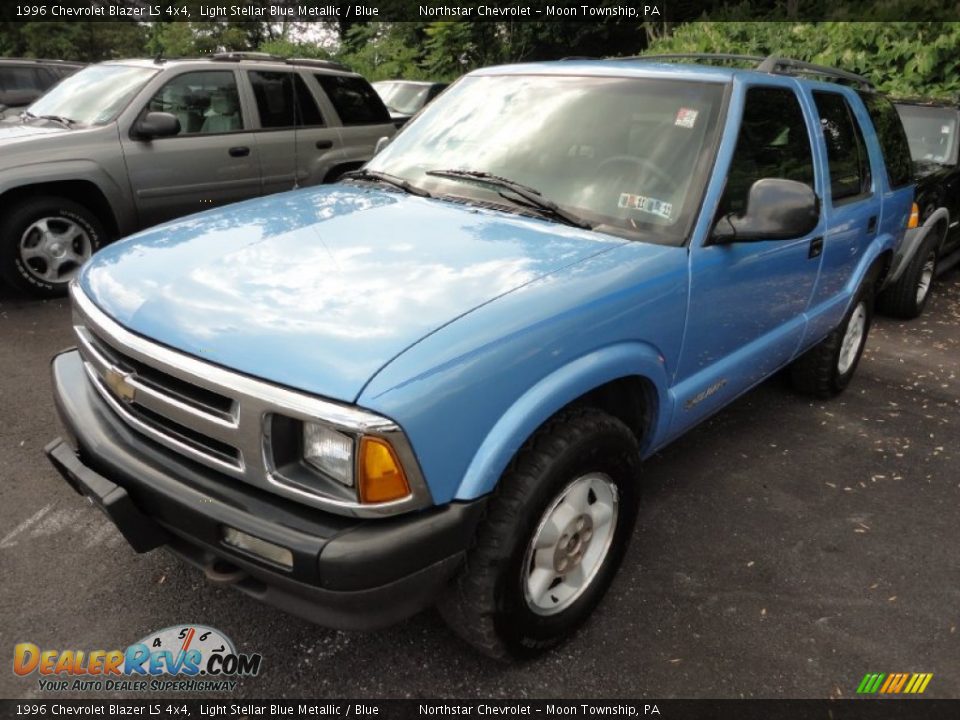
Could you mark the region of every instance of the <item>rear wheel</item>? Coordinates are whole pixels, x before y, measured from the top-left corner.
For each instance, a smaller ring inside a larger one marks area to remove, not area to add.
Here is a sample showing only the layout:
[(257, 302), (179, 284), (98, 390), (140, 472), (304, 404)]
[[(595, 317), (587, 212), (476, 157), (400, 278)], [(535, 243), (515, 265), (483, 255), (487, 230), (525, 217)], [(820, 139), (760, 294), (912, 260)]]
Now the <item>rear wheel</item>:
[(95, 215), (75, 202), (58, 197), (42, 197), (17, 204), (0, 222), (0, 277), (15, 288), (43, 297), (62, 295), (82, 265), (102, 244), (105, 234), (101, 223)]
[(623, 557), (636, 516), (639, 450), (635, 437), (622, 422), (596, 409), (584, 409), (565, 413), (552, 420), (525, 445), (501, 479), (462, 571), (440, 601), (441, 612), (452, 629), (485, 654), (501, 659), (533, 656), (562, 642), (584, 622), (605, 593)]
[(878, 309), (884, 314), (899, 318), (910, 319), (918, 317), (923, 311), (929, 299), (936, 268), (938, 256), (939, 234), (931, 233), (921, 246), (912, 260), (899, 279), (879, 295), (877, 303)]
[(794, 362), (790, 369), (792, 384), (802, 392), (824, 398), (835, 396), (846, 388), (853, 376), (861, 358), (872, 322), (873, 308), (873, 297), (872, 286), (868, 282), (859, 292), (843, 320), (827, 337)]

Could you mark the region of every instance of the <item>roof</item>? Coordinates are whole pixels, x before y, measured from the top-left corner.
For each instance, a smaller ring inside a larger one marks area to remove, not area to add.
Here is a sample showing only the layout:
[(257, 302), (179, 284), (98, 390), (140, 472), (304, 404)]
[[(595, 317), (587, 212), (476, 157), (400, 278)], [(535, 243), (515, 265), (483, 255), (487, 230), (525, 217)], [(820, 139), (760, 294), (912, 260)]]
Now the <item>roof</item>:
[(380, 80), (373, 83), (374, 85), (392, 83), (400, 83), (410, 85), (430, 86), (450, 84), (437, 81), (412, 80), (400, 79), (386, 79), (384, 80)]
[[(538, 74), (616, 76), (680, 76), (684, 78), (707, 82), (730, 82), (735, 76), (752, 75), (767, 77), (772, 75), (796, 77), (803, 80), (809, 77), (850, 83), (863, 89), (873, 89), (872, 83), (866, 77), (847, 71), (776, 56), (763, 57), (739, 55), (705, 54), (678, 54), (596, 59), (579, 57), (556, 61), (501, 66), (477, 71), (471, 74)], [(716, 61), (749, 63), (750, 68), (721, 66), (705, 64)]]
[(338, 74), (358, 75), (346, 66), (334, 61), (308, 58), (287, 58), (259, 53), (249, 53), (231, 52), (214, 54), (206, 57), (188, 58), (159, 58), (153, 59), (135, 58), (106, 61), (102, 64), (122, 65), (158, 69), (166, 67), (203, 66), (215, 65), (224, 66), (271, 67), (277, 69), (287, 69), (293, 67), (323, 70)]
[(53, 59), (23, 58), (16, 58), (0, 57), (0, 64), (26, 64), (53, 65), (79, 68), (84, 67), (86, 63), (76, 61), (72, 61)]
[(951, 100), (947, 99), (927, 98), (921, 98), (914, 97), (910, 98), (891, 98), (892, 102), (898, 105), (909, 105), (913, 106), (952, 109), (956, 110), (960, 108), (960, 99)]

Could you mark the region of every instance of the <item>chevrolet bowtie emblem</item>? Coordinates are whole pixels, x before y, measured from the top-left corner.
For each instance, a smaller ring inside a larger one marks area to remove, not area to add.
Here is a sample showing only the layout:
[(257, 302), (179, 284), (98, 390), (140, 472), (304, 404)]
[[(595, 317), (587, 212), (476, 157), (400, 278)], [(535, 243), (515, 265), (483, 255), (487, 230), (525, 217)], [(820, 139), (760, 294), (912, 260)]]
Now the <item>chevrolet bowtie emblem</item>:
[(127, 403), (131, 403), (135, 400), (136, 392), (135, 388), (129, 381), (130, 374), (113, 369), (108, 369), (103, 377), (106, 384), (115, 396)]

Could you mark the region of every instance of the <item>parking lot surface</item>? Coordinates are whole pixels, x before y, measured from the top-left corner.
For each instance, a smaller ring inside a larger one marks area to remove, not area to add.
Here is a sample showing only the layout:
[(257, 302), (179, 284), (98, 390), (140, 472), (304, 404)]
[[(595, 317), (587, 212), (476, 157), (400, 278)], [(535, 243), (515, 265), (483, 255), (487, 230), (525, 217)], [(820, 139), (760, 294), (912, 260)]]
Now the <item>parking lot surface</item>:
[(43, 457), (42, 446), (59, 433), (50, 395), (48, 360), (72, 341), (65, 301), (36, 302), (0, 289), (0, 654), (0, 698), (84, 696), (39, 692), (36, 676), (17, 678), (9, 669), (15, 642), (30, 642), (49, 649), (120, 649), (157, 629), (191, 622), (216, 627), (232, 638), (241, 652), (261, 652), (264, 668), (229, 697), (649, 697), (851, 697), (866, 672), (931, 672), (927, 696), (960, 698), (960, 472), (960, 271), (943, 277), (924, 317), (909, 323), (878, 318), (857, 376), (844, 396), (826, 403), (797, 396), (775, 377), (646, 463), (644, 481), (645, 502), (630, 551), (612, 590), (586, 627), (570, 643), (534, 662), (506, 667), (480, 657), (452, 636), (432, 611), (383, 632), (364, 634), (332, 632), (272, 609), (229, 589), (218, 588), (162, 550), (138, 557), (101, 514), (69, 489)]

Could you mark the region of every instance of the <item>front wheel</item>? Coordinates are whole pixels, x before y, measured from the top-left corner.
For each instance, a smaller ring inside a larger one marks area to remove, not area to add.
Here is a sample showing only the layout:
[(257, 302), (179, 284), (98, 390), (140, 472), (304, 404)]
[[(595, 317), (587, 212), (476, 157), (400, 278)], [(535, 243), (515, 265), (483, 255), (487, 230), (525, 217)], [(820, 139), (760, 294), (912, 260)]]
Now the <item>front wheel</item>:
[(0, 221), (0, 277), (15, 288), (42, 297), (52, 297), (63, 293), (84, 262), (100, 247), (105, 237), (103, 227), (96, 215), (77, 203), (63, 198), (51, 197), (40, 197), (13, 206)]
[(881, 292), (878, 298), (878, 309), (884, 314), (903, 319), (912, 319), (921, 315), (929, 299), (937, 265), (939, 238), (935, 233), (931, 233), (918, 250), (915, 256), (897, 281)]
[(873, 297), (872, 286), (866, 284), (859, 292), (843, 320), (826, 338), (795, 361), (791, 367), (791, 380), (799, 391), (822, 398), (828, 398), (839, 394), (849, 385), (861, 358), (872, 322), (873, 310)]
[(587, 618), (606, 592), (624, 555), (636, 517), (640, 450), (633, 434), (620, 420), (590, 408), (562, 413), (527, 442), (502, 477), (463, 570), (440, 600), (440, 611), (452, 629), (486, 655), (504, 660), (534, 656), (556, 645), (573, 633)]

